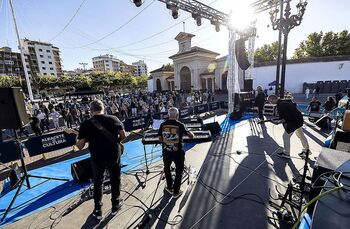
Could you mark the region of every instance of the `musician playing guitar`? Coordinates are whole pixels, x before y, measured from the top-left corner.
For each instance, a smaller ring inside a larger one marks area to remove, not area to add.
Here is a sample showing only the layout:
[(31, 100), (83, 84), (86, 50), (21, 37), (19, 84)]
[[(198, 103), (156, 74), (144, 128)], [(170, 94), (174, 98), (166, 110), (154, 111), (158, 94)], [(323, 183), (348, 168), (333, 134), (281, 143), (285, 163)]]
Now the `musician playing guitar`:
[(302, 126), (304, 121), (301, 112), (297, 108), (295, 104), (290, 100), (280, 100), (276, 95), (272, 95), (268, 97), (268, 101), (272, 104), (277, 104), (277, 108), (279, 116), (278, 120), (269, 120), (275, 124), (279, 124), (282, 123), (284, 127), (285, 131), (283, 135), (284, 151), (282, 152), (278, 152), (278, 155), (285, 158), (290, 158), (290, 137), (294, 132), (300, 140), (303, 147), (303, 151), (298, 155), (303, 158), (309, 150), (309, 145), (307, 140), (303, 132)]
[(120, 198), (120, 157), (122, 153), (121, 141), (126, 138), (124, 128), (122, 122), (115, 116), (104, 114), (104, 104), (99, 100), (95, 100), (90, 103), (90, 107), (92, 118), (83, 122), (80, 127), (78, 138), (76, 145), (79, 149), (83, 148), (88, 141), (89, 145), (89, 149), (91, 156), (91, 163), (94, 176), (94, 201), (95, 207), (92, 215), (99, 220), (102, 218), (102, 213), (101, 209), (102, 203), (102, 184), (105, 170), (107, 169), (110, 175), (111, 191), (112, 215), (115, 215), (122, 205), (122, 201)]

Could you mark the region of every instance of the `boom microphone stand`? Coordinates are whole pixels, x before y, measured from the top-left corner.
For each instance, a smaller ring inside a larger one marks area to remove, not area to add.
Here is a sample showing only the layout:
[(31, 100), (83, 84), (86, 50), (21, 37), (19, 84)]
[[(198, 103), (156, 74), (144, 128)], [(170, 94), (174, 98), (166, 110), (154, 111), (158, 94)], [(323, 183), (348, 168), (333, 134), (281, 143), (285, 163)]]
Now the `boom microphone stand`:
[(21, 166), (23, 171), (23, 175), (22, 176), (19, 180), (18, 185), (16, 192), (9, 205), (2, 217), (0, 223), (3, 222), (9, 212), (15, 201), (20, 192), (21, 189), (24, 182), (25, 180), (28, 189), (31, 189), (31, 184), (30, 186), (29, 178), (47, 179), (49, 180), (68, 181), (70, 179), (56, 178), (41, 176), (32, 175), (28, 174), (27, 168), (24, 161), (23, 154), (23, 148), (22, 148), (20, 140), (16, 131), (17, 130), (14, 130), (16, 142), (17, 142), (19, 157), (19, 158), (21, 162)]

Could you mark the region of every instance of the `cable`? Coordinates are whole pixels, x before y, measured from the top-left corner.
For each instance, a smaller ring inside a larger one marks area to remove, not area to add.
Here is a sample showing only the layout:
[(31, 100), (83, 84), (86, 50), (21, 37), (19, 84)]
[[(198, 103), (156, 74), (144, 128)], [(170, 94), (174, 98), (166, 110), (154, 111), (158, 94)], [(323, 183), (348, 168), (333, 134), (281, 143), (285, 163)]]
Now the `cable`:
[(49, 40), (49, 42), (53, 41), (55, 39), (63, 33), (73, 21), (75, 17), (76, 17), (80, 10), (87, 0), (82, 0), (81, 4), (79, 6), (73, 15), (68, 21), (64, 27), (63, 27), (61, 31), (60, 31)]
[(143, 9), (134, 16), (127, 21), (123, 24), (111, 32), (105, 35), (93, 42), (79, 46), (75, 47), (71, 47), (74, 48), (81, 48), (89, 46), (93, 44), (95, 44), (103, 40), (117, 32), (130, 23), (138, 16), (142, 13), (156, 1), (157, 0), (153, 0), (150, 4), (146, 5)]
[[(337, 187), (336, 187), (321, 194), (315, 197), (310, 201), (306, 204), (300, 213), (301, 216), (303, 212), (312, 204), (318, 200), (319, 200), (324, 197), (343, 188), (343, 186), (341, 185)], [(300, 222), (301, 218), (300, 216), (293, 226), (293, 228), (291, 229), (295, 229)]]

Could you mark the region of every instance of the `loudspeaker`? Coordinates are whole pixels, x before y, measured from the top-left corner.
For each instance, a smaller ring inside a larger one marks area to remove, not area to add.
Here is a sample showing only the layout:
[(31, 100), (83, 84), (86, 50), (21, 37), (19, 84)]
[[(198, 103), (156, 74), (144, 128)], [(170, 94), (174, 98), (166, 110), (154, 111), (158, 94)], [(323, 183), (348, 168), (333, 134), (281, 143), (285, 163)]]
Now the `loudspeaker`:
[(251, 79), (248, 79), (244, 80), (244, 91), (249, 92), (249, 91), (253, 91), (253, 80)]
[(241, 69), (244, 70), (244, 71), (248, 69), (251, 64), (250, 63), (248, 59), (247, 53), (245, 47), (245, 39), (242, 38), (235, 41), (235, 53), (238, 64)]
[(87, 158), (82, 160), (71, 164), (71, 173), (74, 180), (79, 183), (82, 182), (86, 182), (93, 178), (93, 174), (91, 166), (91, 158)]
[(332, 119), (327, 115), (325, 115), (319, 119), (315, 122), (316, 125), (322, 129), (326, 129), (329, 128), (329, 125), (328, 125)]
[(242, 112), (238, 110), (236, 110), (231, 113), (229, 118), (234, 121), (236, 121), (242, 118)]
[(0, 129), (18, 129), (29, 123), (29, 118), (25, 107), (24, 100), (24, 96), (23, 92), (21, 88), (0, 88)]
[(212, 135), (220, 134), (221, 130), (222, 130), (218, 122), (214, 122), (212, 123), (204, 124), (204, 128), (205, 130), (209, 130), (211, 132), (211, 136)]

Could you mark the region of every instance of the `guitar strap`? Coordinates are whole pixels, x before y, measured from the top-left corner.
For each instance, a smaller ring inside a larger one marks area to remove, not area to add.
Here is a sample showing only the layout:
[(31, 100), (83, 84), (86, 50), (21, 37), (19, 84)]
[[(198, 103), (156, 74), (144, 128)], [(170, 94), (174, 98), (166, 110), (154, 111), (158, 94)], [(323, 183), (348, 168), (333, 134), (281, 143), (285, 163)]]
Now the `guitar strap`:
[(114, 136), (111, 132), (104, 127), (99, 121), (94, 118), (90, 119), (91, 123), (104, 135), (110, 142), (115, 144), (115, 142), (118, 146), (119, 155), (123, 153), (123, 149), (122, 148), (121, 143), (118, 142), (118, 138)]

